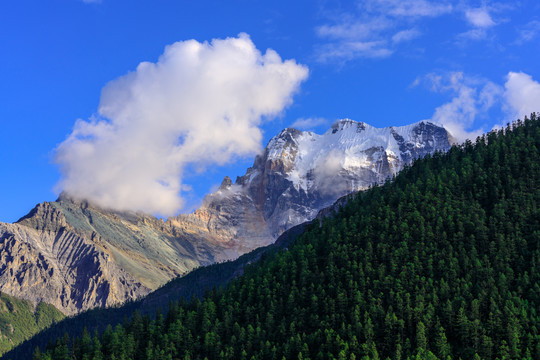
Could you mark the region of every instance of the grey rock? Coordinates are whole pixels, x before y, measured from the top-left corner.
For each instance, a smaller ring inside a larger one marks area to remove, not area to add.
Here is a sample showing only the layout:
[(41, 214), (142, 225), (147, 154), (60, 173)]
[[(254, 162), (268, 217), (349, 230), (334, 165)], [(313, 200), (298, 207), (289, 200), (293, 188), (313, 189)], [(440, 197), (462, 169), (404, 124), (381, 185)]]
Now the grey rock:
[(226, 259), (223, 246), (193, 235), (162, 220), (140, 213), (118, 212), (98, 208), (85, 201), (74, 200), (64, 194), (57, 201), (39, 204), (27, 215), (14, 224), (0, 223), (0, 291), (31, 301), (36, 304), (42, 301), (53, 305), (66, 314), (70, 315), (95, 307), (106, 307), (140, 297), (159, 287), (174, 277), (184, 274), (194, 268)]
[(39, 204), (27, 215), (14, 224), (0, 223), (0, 291), (38, 303), (42, 301), (52, 304), (65, 313), (72, 314), (98, 306), (109, 306), (140, 297), (159, 287), (171, 279), (197, 267), (235, 258), (254, 249), (274, 242), (284, 231), (314, 218), (320, 210), (329, 206), (342, 196), (383, 182), (415, 159), (437, 151), (448, 151), (452, 138), (445, 129), (428, 122), (422, 122), (404, 127), (374, 128), (365, 123), (346, 119), (337, 122), (323, 135), (287, 128), (271, 139), (264, 151), (255, 158), (253, 165), (233, 183), (229, 177), (225, 178), (217, 191), (206, 196), (203, 205), (191, 214), (183, 214), (164, 220), (139, 212), (121, 212), (100, 208), (90, 203), (62, 194), (57, 201)]
[(246, 253), (258, 247), (270, 244), (287, 229), (314, 218), (320, 210), (333, 204), (338, 198), (355, 191), (366, 189), (375, 184), (380, 184), (417, 158), (439, 151), (448, 151), (453, 139), (445, 129), (430, 122), (422, 122), (404, 127), (374, 128), (365, 123), (346, 119), (338, 121), (323, 135), (287, 128), (271, 139), (263, 152), (255, 158), (253, 166), (248, 169), (245, 175), (237, 178), (233, 185), (227, 176), (218, 191), (207, 196), (202, 207), (190, 215), (180, 215), (173, 220), (203, 236), (228, 243), (233, 257)]

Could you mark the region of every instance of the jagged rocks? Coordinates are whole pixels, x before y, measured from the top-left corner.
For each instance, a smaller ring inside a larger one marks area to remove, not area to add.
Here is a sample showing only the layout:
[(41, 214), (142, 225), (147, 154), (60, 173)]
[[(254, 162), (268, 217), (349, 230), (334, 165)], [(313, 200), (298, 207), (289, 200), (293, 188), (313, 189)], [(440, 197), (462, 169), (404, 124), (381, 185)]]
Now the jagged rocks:
[(256, 157), (253, 165), (244, 176), (237, 178), (234, 185), (227, 176), (218, 191), (206, 197), (203, 206), (192, 214), (177, 216), (173, 221), (198, 233), (230, 244), (232, 253), (236, 256), (272, 242), (282, 233), (291, 227), (314, 218), (318, 211), (330, 205), (338, 198), (351, 192), (365, 189), (374, 184), (381, 183), (417, 158), (439, 151), (450, 149), (452, 138), (445, 129), (429, 122), (423, 122), (403, 127), (375, 128), (365, 123), (347, 119), (338, 121), (323, 135), (287, 128), (270, 140), (263, 153)]
[(408, 126), (379, 129), (351, 120), (337, 121), (324, 135), (287, 128), (270, 140), (263, 153), (256, 157), (253, 166), (234, 182), (226, 176), (217, 192), (206, 196), (203, 206), (190, 214), (177, 216), (164, 221), (149, 215), (132, 212), (118, 212), (99, 208), (86, 201), (75, 200), (64, 194), (55, 202), (39, 204), (27, 215), (14, 224), (0, 223), (0, 291), (38, 303), (42, 301), (52, 304), (65, 313), (71, 314), (97, 306), (107, 306), (137, 298), (196, 267), (235, 258), (254, 249), (271, 243), (287, 229), (314, 218), (320, 210), (344, 195), (384, 181), (415, 159), (435, 151), (449, 150), (451, 137), (444, 129), (428, 122), (422, 122)]
[(68, 315), (97, 306), (108, 306), (146, 294), (150, 290), (109, 260), (110, 255), (88, 240), (62, 227), (57, 231), (33, 229), (20, 224), (0, 224), (0, 288), (2, 292), (29, 300), (37, 304), (43, 301), (53, 305)]
[(14, 224), (0, 223), (0, 291), (31, 301), (36, 304), (42, 301), (53, 305), (66, 314), (72, 314), (98, 306), (105, 307), (143, 296), (173, 278), (201, 265), (206, 265), (226, 259), (221, 245), (195, 236), (151, 216), (137, 213), (121, 213), (97, 208), (83, 201), (77, 201), (64, 195), (56, 202), (39, 204), (27, 215)]

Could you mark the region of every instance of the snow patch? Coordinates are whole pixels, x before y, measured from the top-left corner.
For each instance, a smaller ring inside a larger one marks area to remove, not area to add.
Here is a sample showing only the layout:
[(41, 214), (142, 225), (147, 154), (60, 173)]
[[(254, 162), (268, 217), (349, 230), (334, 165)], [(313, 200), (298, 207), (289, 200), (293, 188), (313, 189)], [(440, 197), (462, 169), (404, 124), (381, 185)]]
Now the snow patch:
[[(387, 161), (392, 165), (391, 170), (393, 174), (401, 170), (401, 166), (396, 166), (412, 156), (410, 150), (401, 151), (396, 137), (403, 139), (403, 143), (412, 145), (417, 149), (423, 149), (427, 144), (415, 135), (415, 131), (422, 125), (433, 125), (422, 121), (408, 126), (377, 128), (363, 122), (359, 122), (349, 119), (343, 119), (335, 122), (328, 131), (321, 135), (310, 132), (303, 132), (293, 129), (285, 129), (278, 135), (271, 139), (267, 147), (268, 160), (280, 160), (291, 165), (285, 175), (287, 179), (293, 183), (294, 187), (298, 190), (310, 191), (312, 186), (316, 185), (317, 181), (308, 181), (308, 174), (314, 174), (319, 176), (323, 173), (328, 175), (328, 171), (321, 171), (320, 165), (327, 169), (329, 153), (334, 159), (335, 167), (332, 171), (346, 170), (355, 171), (365, 169), (375, 172), (379, 170), (374, 167), (374, 163), (383, 161), (382, 157), (386, 154)], [(428, 142), (428, 145), (438, 147), (438, 143)]]

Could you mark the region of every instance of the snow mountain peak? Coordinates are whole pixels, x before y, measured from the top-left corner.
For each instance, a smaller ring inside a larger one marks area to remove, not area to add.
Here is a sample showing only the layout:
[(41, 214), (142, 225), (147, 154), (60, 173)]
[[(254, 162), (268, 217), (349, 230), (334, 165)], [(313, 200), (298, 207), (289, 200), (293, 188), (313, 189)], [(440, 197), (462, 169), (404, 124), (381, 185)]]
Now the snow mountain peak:
[(319, 210), (330, 205), (340, 197), (352, 192), (365, 189), (375, 184), (380, 184), (417, 158), (439, 151), (447, 151), (451, 145), (451, 136), (445, 129), (430, 122), (423, 121), (406, 126), (379, 128), (349, 119), (342, 119), (337, 121), (323, 134), (289, 128), (284, 129), (270, 140), (262, 153), (256, 157), (253, 166), (248, 169), (245, 175), (238, 177), (233, 185), (227, 177), (217, 192), (206, 197), (203, 206), (192, 214), (176, 217), (178, 222), (201, 225), (199, 231), (219, 241), (229, 241), (232, 253), (238, 255), (272, 242), (284, 231), (295, 225), (313, 219)]
[(38, 303), (44, 301), (53, 304), (68, 315), (97, 306), (108, 306), (144, 295), (172, 278), (198, 266), (237, 257), (256, 248), (273, 242), (281, 233), (295, 225), (313, 219), (321, 209), (328, 207), (343, 195), (383, 182), (417, 157), (450, 148), (450, 136), (444, 129), (426, 121), (401, 127), (376, 128), (362, 122), (344, 119), (336, 121), (323, 135), (287, 128), (271, 139), (262, 153), (256, 157), (253, 166), (234, 182), (226, 176), (217, 191), (207, 196), (202, 206), (191, 214), (174, 217), (166, 221), (141, 213), (112, 211), (62, 193), (57, 201), (38, 205), (27, 215), (14, 224), (0, 224), (0, 258), (10, 271), (0, 272), (0, 291)]

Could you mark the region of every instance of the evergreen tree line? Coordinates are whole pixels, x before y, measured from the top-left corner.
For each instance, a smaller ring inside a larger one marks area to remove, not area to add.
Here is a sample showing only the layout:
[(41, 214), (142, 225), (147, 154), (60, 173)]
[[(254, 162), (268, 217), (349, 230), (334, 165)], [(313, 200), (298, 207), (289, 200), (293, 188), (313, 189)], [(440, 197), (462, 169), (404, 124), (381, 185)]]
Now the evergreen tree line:
[[(101, 334), (109, 324), (114, 328), (118, 324), (122, 324), (137, 311), (140, 316), (148, 315), (152, 319), (156, 317), (157, 311), (167, 308), (172, 300), (177, 301), (182, 298), (188, 300), (194, 297), (201, 299), (210, 288), (217, 287), (223, 287), (233, 279), (241, 276), (246, 266), (255, 263), (266, 253), (272, 253), (281, 248), (288, 247), (303, 231), (307, 223), (295, 226), (283, 233), (274, 244), (259, 248), (241, 256), (235, 260), (223, 262), (195, 269), (183, 276), (175, 278), (160, 288), (141, 299), (106, 308), (95, 308), (65, 319), (59, 322), (55, 322), (49, 327), (27, 333), (26, 338), (30, 338), (3, 355), (5, 359), (31, 359), (36, 346), (43, 350), (52, 339), (61, 338), (66, 331), (73, 337), (81, 337), (85, 328), (87, 332)], [(20, 321), (20, 313), (14, 314), (17, 319), (15, 328), (25, 321)], [(2, 321), (0, 317), (0, 331), (2, 331)], [(9, 326), (12, 321), (8, 320), (5, 324)], [(14, 344), (10, 342), (8, 348)]]
[(269, 254), (224, 289), (211, 290), (202, 300), (172, 302), (166, 314), (158, 313), (155, 319), (136, 313), (122, 325), (110, 326), (101, 334), (85, 331), (81, 337), (71, 338), (67, 334), (34, 353), (34, 360), (163, 359), (509, 359), (540, 359), (540, 123), (535, 113), (528, 118), (453, 148), (445, 154), (437, 153), (419, 160), (388, 182), (352, 196), (335, 216), (311, 224), (288, 249)]

